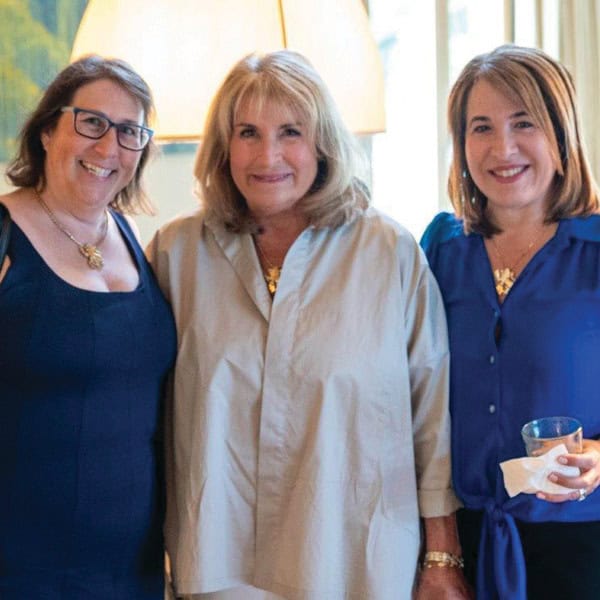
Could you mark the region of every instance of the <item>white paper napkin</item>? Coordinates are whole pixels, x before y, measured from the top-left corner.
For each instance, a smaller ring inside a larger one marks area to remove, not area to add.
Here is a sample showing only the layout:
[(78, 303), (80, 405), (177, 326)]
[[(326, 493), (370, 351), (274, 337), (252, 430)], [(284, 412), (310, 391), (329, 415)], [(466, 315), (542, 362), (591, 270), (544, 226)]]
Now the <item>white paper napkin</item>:
[(504, 477), (504, 482), (507, 492), (511, 498), (520, 493), (535, 493), (539, 491), (552, 494), (563, 494), (572, 492), (573, 488), (567, 488), (552, 482), (548, 478), (551, 472), (557, 472), (567, 476), (578, 476), (580, 472), (579, 468), (561, 464), (556, 461), (556, 457), (569, 453), (564, 443), (552, 448), (546, 453), (537, 457), (526, 457), (505, 461), (500, 464)]

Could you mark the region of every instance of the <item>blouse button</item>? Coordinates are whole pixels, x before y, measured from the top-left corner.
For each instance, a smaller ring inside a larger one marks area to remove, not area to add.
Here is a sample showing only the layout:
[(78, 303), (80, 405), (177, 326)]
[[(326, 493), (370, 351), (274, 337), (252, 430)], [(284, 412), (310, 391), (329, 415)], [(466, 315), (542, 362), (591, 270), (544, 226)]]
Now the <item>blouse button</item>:
[(490, 404), (488, 408), (489, 408), (489, 410), (490, 414), (494, 414), (496, 412), (496, 408), (495, 404)]
[(493, 365), (494, 364), (496, 359), (494, 355), (490, 355), (489, 358), (489, 363)]

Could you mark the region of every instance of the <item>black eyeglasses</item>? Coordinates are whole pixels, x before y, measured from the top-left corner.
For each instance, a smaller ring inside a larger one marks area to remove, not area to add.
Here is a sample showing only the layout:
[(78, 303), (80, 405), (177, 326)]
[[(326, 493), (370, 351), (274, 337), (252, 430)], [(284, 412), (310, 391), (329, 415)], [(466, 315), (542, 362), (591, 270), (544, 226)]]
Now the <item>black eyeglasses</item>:
[(144, 149), (152, 137), (153, 130), (142, 126), (125, 122), (120, 123), (116, 123), (112, 121), (102, 113), (70, 106), (65, 106), (61, 108), (61, 112), (72, 112), (74, 116), (74, 126), (75, 130), (78, 134), (91, 139), (99, 139), (105, 135), (112, 126), (116, 128), (118, 144), (123, 148), (134, 151), (140, 151)]

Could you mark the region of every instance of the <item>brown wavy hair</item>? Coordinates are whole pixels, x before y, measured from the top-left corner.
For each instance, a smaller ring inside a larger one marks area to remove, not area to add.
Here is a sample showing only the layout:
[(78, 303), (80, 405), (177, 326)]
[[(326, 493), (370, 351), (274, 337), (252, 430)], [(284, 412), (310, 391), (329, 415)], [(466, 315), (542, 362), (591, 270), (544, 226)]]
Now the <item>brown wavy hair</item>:
[(547, 208), (546, 223), (554, 222), (566, 217), (588, 215), (598, 211), (599, 205), (598, 189), (591, 172), (581, 136), (574, 84), (566, 68), (539, 49), (507, 45), (503, 45), (488, 53), (477, 56), (466, 65), (451, 90), (448, 102), (448, 124), (452, 140), (453, 152), (448, 181), (448, 190), (456, 215), (463, 219), (466, 232), (477, 232), (489, 237), (500, 230), (487, 213), (487, 198), (477, 187), (469, 173), (465, 151), (466, 113), (470, 93), (476, 81), (485, 80), (499, 91), (523, 105), (528, 114), (547, 137), (556, 168)]
[[(146, 82), (125, 61), (114, 58), (105, 58), (95, 55), (88, 55), (74, 62), (63, 69), (49, 85), (36, 108), (26, 121), (19, 135), (19, 149), (14, 159), (9, 163), (6, 173), (7, 178), (14, 186), (43, 188), (46, 182), (45, 169), (45, 152), (41, 140), (42, 132), (54, 129), (61, 115), (61, 108), (70, 104), (77, 90), (83, 86), (103, 79), (107, 79), (117, 84), (141, 104), (144, 114), (144, 126), (152, 119), (155, 110), (151, 92)], [(143, 170), (155, 148), (152, 141), (141, 151), (141, 156), (132, 181), (120, 191), (112, 201), (111, 206), (120, 212), (127, 213), (143, 212), (149, 214), (154, 214), (153, 208), (143, 189), (141, 179)]]

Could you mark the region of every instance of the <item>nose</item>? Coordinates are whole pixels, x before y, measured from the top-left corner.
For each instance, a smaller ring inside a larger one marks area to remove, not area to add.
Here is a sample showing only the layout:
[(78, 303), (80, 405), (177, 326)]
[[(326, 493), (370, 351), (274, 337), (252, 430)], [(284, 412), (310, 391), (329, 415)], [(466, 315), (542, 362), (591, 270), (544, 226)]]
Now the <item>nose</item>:
[(95, 150), (100, 154), (104, 156), (111, 156), (119, 152), (119, 147), (117, 137), (117, 129), (112, 125), (101, 138), (97, 139), (94, 145)]
[(259, 160), (265, 164), (272, 164), (278, 161), (281, 155), (281, 143), (277, 138), (273, 138), (269, 136), (265, 136), (260, 140), (258, 156)]
[(512, 131), (510, 130), (497, 130), (493, 139), (493, 151), (495, 155), (500, 158), (504, 158), (513, 154), (517, 149), (517, 144), (516, 139)]

